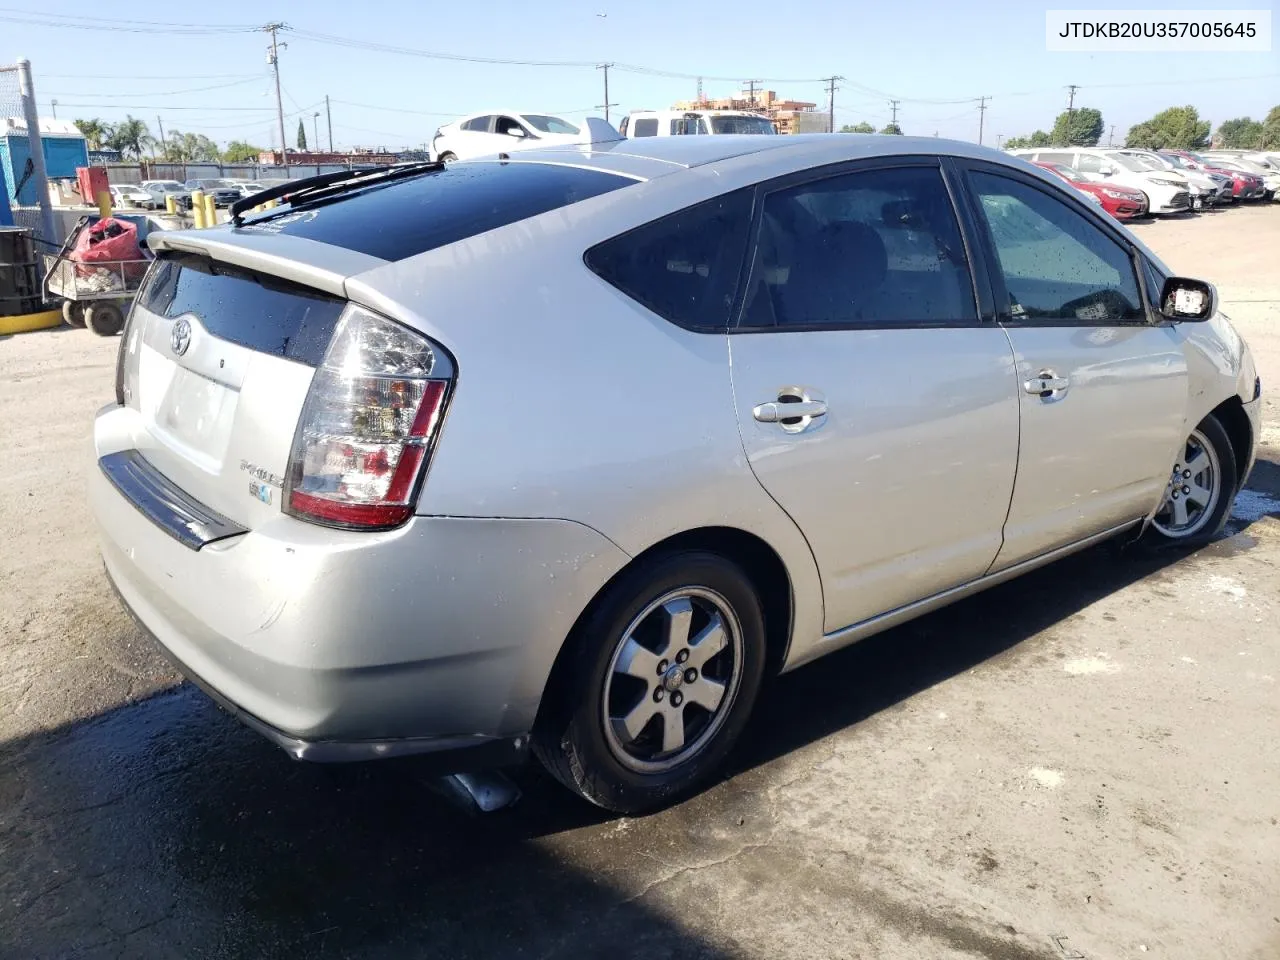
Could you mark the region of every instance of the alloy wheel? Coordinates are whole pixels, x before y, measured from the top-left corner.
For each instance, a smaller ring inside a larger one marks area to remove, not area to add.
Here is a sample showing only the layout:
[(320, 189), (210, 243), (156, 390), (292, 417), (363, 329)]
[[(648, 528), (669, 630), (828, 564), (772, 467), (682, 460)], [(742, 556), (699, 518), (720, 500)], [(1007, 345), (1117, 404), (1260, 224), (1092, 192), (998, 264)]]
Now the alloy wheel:
[(1188, 538), (1199, 532), (1210, 520), (1221, 496), (1222, 473), (1215, 448), (1198, 428), (1188, 437), (1182, 454), (1174, 464), (1163, 502), (1151, 522), (1159, 532), (1172, 539)]
[(615, 759), (633, 771), (650, 774), (665, 772), (695, 756), (713, 739), (729, 715), (741, 681), (743, 659), (742, 630), (730, 604), (719, 593), (703, 587), (682, 587), (663, 595), (645, 607), (632, 621), (619, 640), (605, 677), (602, 717), (606, 742)]

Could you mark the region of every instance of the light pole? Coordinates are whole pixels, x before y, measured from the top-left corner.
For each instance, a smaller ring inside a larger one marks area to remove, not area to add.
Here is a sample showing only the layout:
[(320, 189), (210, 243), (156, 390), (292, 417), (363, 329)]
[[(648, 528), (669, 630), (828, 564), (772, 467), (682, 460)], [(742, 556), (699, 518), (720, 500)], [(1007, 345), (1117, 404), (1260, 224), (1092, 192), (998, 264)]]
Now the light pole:
[(56, 119), (56, 109), (59, 101), (55, 98), (51, 102), (53, 119)]
[(319, 111), (313, 113), (313, 130), (315, 135), (314, 140), (315, 145), (314, 150), (318, 150), (320, 141), (318, 135), (318, 123)]

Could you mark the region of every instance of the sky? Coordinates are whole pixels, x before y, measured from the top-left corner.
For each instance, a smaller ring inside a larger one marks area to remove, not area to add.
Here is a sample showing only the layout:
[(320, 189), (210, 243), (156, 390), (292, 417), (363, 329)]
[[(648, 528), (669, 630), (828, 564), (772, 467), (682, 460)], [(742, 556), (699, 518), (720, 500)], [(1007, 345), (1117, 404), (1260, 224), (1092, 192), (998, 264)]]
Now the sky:
[[(882, 128), (892, 117), (891, 99), (899, 100), (897, 118), (905, 133), (978, 140), (978, 97), (988, 96), (983, 143), (1049, 128), (1076, 84), (1075, 106), (1099, 108), (1119, 143), (1130, 126), (1169, 106), (1190, 104), (1214, 124), (1243, 115), (1259, 119), (1280, 102), (1280, 43), (1267, 53), (1051, 53), (1045, 51), (1045, 9), (1067, 7), (1061, 0), (1043, 5), (1005, 0), (899, 0), (893, 3), (836, 4), (830, 0), (704, 0), (699, 6), (676, 0), (559, 0), (469, 3), (310, 0), (300, 3), (225, 0), (217, 4), (120, 6), (77, 0), (48, 0), (37, 9), (0, 6), (0, 63), (27, 57), (32, 66), (40, 113), (64, 119), (140, 117), (152, 130), (204, 133), (222, 145), (234, 138), (265, 147), (278, 143), (273, 80), (267, 60), (268, 35), (251, 29), (272, 19), (288, 24), (279, 58), (287, 140), (292, 147), (301, 117), (309, 139), (328, 145), (324, 98), (329, 95), (334, 147), (421, 147), (440, 125), (463, 114), (495, 109), (603, 116), (603, 75), (595, 63), (612, 62), (609, 90), (613, 123), (629, 109), (659, 109), (695, 96), (698, 74), (709, 98), (733, 95), (749, 78), (787, 98), (827, 104), (823, 76), (841, 75), (835, 97), (836, 125), (866, 121)], [(550, 65), (493, 64), (360, 47), (364, 43), (465, 57), (539, 61)], [(1165, 2), (1160, 8), (1205, 9), (1209, 4)], [(1239, 0), (1232, 7), (1274, 8), (1257, 0)], [(1130, 0), (1125, 9), (1155, 7)]]

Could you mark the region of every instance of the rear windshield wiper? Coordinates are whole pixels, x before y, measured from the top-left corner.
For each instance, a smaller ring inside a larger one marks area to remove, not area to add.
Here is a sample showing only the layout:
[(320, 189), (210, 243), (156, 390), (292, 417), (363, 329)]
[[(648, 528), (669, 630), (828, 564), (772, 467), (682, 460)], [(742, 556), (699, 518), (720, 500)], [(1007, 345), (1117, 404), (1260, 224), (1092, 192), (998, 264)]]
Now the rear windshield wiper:
[(230, 208), (232, 226), (244, 226), (244, 213), (266, 202), (287, 197), (290, 209), (297, 207), (299, 202), (359, 189), (369, 185), (383, 183), (445, 169), (441, 161), (422, 161), (356, 170), (345, 170), (287, 182), (238, 200)]

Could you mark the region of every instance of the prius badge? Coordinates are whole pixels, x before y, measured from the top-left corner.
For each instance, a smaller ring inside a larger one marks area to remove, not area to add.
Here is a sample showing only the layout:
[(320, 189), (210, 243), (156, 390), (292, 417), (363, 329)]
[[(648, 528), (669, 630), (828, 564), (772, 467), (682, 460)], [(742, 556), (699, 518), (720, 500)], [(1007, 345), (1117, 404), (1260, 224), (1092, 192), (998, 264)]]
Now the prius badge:
[(190, 344), (192, 332), (191, 322), (185, 317), (178, 317), (172, 326), (170, 334), (170, 344), (172, 352), (177, 356), (184, 355)]

